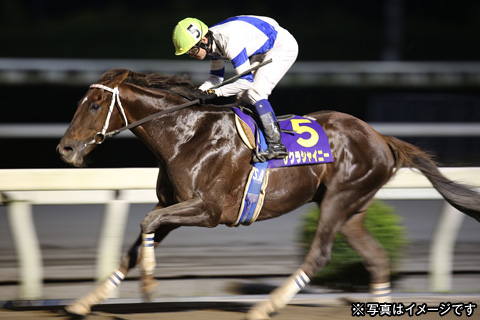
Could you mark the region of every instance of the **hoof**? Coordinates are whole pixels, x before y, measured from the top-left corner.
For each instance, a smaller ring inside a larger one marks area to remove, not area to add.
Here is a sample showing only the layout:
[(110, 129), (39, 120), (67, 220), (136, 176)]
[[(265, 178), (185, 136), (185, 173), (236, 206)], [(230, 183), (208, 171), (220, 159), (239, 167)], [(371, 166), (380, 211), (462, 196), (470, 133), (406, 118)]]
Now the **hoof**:
[(74, 303), (65, 307), (65, 311), (69, 314), (79, 316), (84, 316), (88, 315), (91, 311), (90, 307), (87, 306), (79, 303), (78, 302), (74, 302)]
[(263, 320), (270, 319), (270, 316), (264, 311), (253, 309), (249, 311), (246, 316), (246, 320)]
[(154, 290), (155, 289), (157, 285), (157, 281), (152, 278), (154, 277), (145, 279), (142, 282), (142, 291), (143, 297), (145, 301), (149, 302), (153, 300)]
[(373, 302), (384, 303), (392, 303), (392, 299), (390, 295), (382, 296), (377, 296), (373, 295), (371, 299)]

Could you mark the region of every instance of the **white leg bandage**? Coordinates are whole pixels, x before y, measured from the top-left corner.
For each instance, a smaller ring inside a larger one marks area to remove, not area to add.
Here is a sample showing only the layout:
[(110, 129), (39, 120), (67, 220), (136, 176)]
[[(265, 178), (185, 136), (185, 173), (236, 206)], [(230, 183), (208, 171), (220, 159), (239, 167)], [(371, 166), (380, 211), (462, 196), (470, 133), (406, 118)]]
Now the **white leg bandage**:
[(115, 288), (117, 288), (124, 279), (125, 275), (117, 269), (110, 276), (95, 287), (95, 289), (70, 305), (66, 307), (67, 311), (73, 314), (83, 315), (87, 315), (91, 311), (91, 307), (107, 299)]
[(298, 269), (295, 273), (291, 275), (287, 281), (281, 286), (275, 290), (273, 292), (271, 296), (271, 300), (273, 300), (275, 306), (280, 308), (285, 306), (290, 300), (310, 282), (310, 280), (303, 270)]
[(259, 304), (252, 309), (247, 316), (247, 319), (251, 320), (268, 319), (270, 314), (286, 306), (289, 301), (300, 291), (308, 284), (310, 280), (303, 270), (299, 269), (294, 273), (290, 276), (284, 284), (273, 291), (268, 300)]
[(118, 287), (124, 279), (125, 277), (125, 275), (121, 272), (117, 270), (118, 271), (113, 272), (108, 279), (107, 283), (113, 289)]
[(390, 282), (386, 282), (382, 283), (378, 283), (372, 284), (370, 286), (370, 291), (373, 296), (373, 298), (379, 302), (390, 302), (391, 298), (390, 296), (391, 292), (391, 286)]
[(156, 264), (154, 250), (154, 233), (149, 234), (142, 234), (142, 252), (141, 269), (143, 275), (150, 275), (154, 274), (155, 266)]

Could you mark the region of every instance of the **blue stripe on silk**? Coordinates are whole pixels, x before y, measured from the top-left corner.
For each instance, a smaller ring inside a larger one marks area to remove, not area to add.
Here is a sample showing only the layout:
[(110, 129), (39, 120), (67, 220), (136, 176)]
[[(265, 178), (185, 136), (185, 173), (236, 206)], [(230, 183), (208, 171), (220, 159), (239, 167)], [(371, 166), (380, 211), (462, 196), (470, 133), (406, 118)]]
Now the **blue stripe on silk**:
[(250, 72), (249, 74), (245, 75), (239, 78), (244, 79), (250, 81), (248, 82), (253, 82), (253, 76)]
[[(236, 57), (232, 59), (232, 63), (234, 68), (236, 68), (242, 65), (248, 60), (248, 56), (245, 47)], [(253, 75), (250, 73), (239, 78), (247, 80), (250, 82), (253, 82)]]
[(273, 26), (266, 22), (258, 18), (249, 16), (235, 16), (237, 17), (232, 17), (221, 22), (213, 26), (221, 25), (233, 21), (241, 21), (246, 22), (254, 26), (266, 35), (268, 39), (259, 49), (251, 55), (261, 54), (265, 53), (273, 47), (278, 33)]
[(254, 26), (262, 32), (269, 38), (275, 40), (277, 35), (277, 32), (274, 27), (265, 21), (255, 17), (247, 16), (235, 16), (237, 17), (232, 17), (212, 26), (213, 27), (219, 25), (220, 25), (233, 21), (241, 21), (246, 22)]
[(223, 69), (214, 70), (210, 70), (210, 74), (223, 78), (225, 73), (225, 68), (221, 68)]
[(237, 56), (232, 59), (232, 63), (234, 67), (235, 68), (236, 68), (242, 65), (248, 60), (248, 56), (246, 50), (246, 48), (244, 48)]

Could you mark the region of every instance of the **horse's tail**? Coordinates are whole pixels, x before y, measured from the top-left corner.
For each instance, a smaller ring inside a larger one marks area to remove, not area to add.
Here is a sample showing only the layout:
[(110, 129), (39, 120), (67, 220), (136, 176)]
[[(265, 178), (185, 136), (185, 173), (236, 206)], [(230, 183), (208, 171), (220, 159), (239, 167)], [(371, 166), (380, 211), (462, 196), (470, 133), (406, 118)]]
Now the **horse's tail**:
[(419, 169), (425, 175), (435, 188), (445, 199), (449, 203), (458, 210), (474, 218), (480, 222), (480, 194), (473, 189), (472, 187), (454, 182), (445, 177), (439, 170), (436, 163), (432, 159), (430, 155), (411, 144), (390, 136), (384, 136), (384, 139), (394, 154), (396, 168), (407, 167)]

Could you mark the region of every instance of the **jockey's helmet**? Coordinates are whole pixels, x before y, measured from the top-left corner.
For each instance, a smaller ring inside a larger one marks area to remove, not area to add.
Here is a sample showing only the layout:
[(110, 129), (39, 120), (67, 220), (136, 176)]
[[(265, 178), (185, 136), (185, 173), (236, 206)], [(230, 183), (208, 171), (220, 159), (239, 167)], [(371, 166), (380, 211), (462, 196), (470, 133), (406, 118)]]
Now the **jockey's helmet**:
[(181, 55), (186, 53), (194, 46), (202, 40), (202, 37), (206, 35), (208, 31), (208, 26), (198, 19), (194, 18), (186, 18), (177, 23), (173, 31), (172, 39), (175, 47), (175, 55)]

